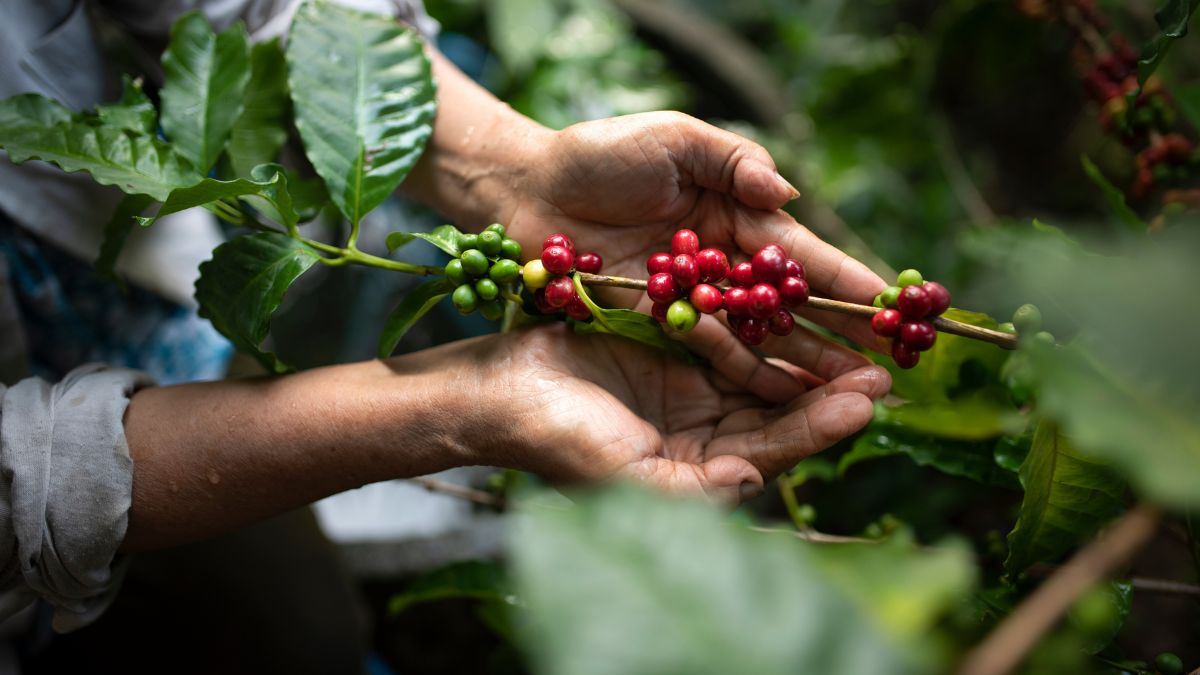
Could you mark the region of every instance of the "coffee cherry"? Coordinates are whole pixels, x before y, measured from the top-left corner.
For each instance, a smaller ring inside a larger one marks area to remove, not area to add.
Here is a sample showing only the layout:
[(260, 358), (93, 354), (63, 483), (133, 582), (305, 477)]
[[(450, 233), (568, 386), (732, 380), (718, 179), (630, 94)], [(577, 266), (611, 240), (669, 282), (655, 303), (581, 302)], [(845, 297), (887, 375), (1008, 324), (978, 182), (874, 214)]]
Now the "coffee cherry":
[(898, 276), (897, 281), (897, 285), (903, 288), (904, 287), (912, 285), (921, 285), (924, 281), (921, 273), (917, 270), (909, 268), (903, 271)]
[(459, 285), (469, 280), (463, 268), (461, 259), (453, 259), (446, 264), (444, 272), (446, 277), (455, 284)]
[(575, 294), (575, 289), (571, 279), (567, 277), (556, 277), (550, 281), (546, 288), (546, 300), (549, 305), (557, 309), (564, 308)]
[(1033, 304), (1025, 304), (1018, 308), (1013, 314), (1012, 321), (1019, 334), (1031, 334), (1040, 330), (1042, 322), (1042, 315), (1039, 309)]
[(914, 319), (921, 319), (928, 315), (933, 305), (929, 296), (921, 286), (911, 285), (905, 287), (898, 298), (897, 305), (902, 314), (907, 318)]
[(898, 340), (893, 343), (892, 350), (892, 356), (897, 366), (903, 369), (909, 369), (915, 367), (918, 363), (920, 359), (920, 353), (912, 350), (905, 346), (903, 342)]
[(485, 228), (484, 231), (495, 232), (503, 238), (507, 232), (503, 224), (497, 223), (493, 223)]
[(696, 325), (699, 319), (699, 315), (694, 307), (686, 300), (681, 299), (673, 302), (669, 307), (666, 314), (666, 323), (673, 330), (680, 333), (686, 333), (692, 330)]
[(780, 282), (778, 288), (782, 303), (787, 307), (794, 308), (802, 305), (808, 301), (809, 297), (809, 285), (805, 279), (798, 277), (785, 277)]
[(743, 343), (754, 346), (762, 344), (765, 340), (769, 330), (769, 325), (768, 321), (762, 319), (750, 317), (745, 317), (740, 323), (737, 328), (738, 337)]
[(997, 330), (1005, 333), (1015, 335), (1017, 331), (1014, 324), (1010, 322), (1001, 323), (997, 326)]
[(884, 307), (893, 308), (897, 307), (899, 296), (902, 290), (899, 286), (889, 286), (880, 293), (880, 297)]
[(901, 324), (898, 338), (908, 349), (918, 352), (925, 351), (931, 348), (936, 340), (936, 331), (932, 323), (922, 320), (915, 321), (905, 321)]
[(476, 309), (478, 302), (478, 298), (474, 290), (470, 284), (462, 284), (457, 287), (452, 295), (452, 303), (459, 312), (463, 314), (468, 314), (472, 312)]
[(515, 261), (507, 259), (502, 259), (493, 264), (489, 270), (488, 274), (489, 278), (499, 284), (507, 283), (515, 280), (521, 274), (521, 268)]
[(776, 288), (766, 283), (758, 283), (749, 290), (749, 298), (748, 309), (751, 316), (761, 319), (767, 319), (778, 311), (780, 307), (780, 294)]
[(574, 256), (572, 252), (564, 247), (560, 246), (551, 246), (543, 250), (541, 257), (544, 267), (553, 274), (560, 275), (565, 275), (569, 273), (574, 264)]
[(750, 262), (743, 262), (733, 267), (728, 276), (732, 284), (741, 287), (751, 287), (755, 282), (752, 266)]
[(931, 301), (931, 307), (930, 314), (933, 316), (938, 316), (942, 314), (950, 307), (951, 301), (951, 297), (949, 292), (942, 284), (932, 281), (927, 281), (922, 284), (922, 288), (925, 290)]
[(753, 274), (756, 281), (762, 283), (775, 283), (784, 277), (787, 259), (781, 248), (766, 246), (754, 255), (751, 261)]
[(1183, 672), (1183, 663), (1179, 656), (1170, 652), (1164, 652), (1157, 655), (1154, 660), (1155, 668), (1163, 675), (1176, 675)]
[(1056, 346), (1056, 340), (1052, 333), (1045, 331), (1039, 331), (1032, 336), (1034, 342), (1050, 346)]
[(478, 248), (488, 257), (495, 257), (500, 254), (503, 240), (502, 235), (494, 231), (486, 230), (478, 235), (478, 240), (479, 244)]
[(787, 336), (793, 331), (795, 323), (794, 318), (790, 312), (785, 309), (781, 309), (769, 319), (769, 329), (771, 333), (780, 336)]
[(475, 284), (475, 290), (477, 294), (482, 300), (487, 301), (495, 299), (499, 293), (499, 288), (495, 282), (489, 278), (479, 279)]
[(680, 290), (670, 273), (659, 273), (651, 276), (647, 282), (647, 294), (654, 302), (671, 302), (678, 298)]
[(653, 302), (651, 309), (651, 316), (661, 323), (667, 322), (666, 321), (667, 312), (671, 303), (665, 302)]
[(489, 262), (485, 254), (481, 251), (477, 249), (468, 249), (461, 254), (460, 258), (464, 272), (471, 277), (477, 277), (487, 272), (489, 266)]
[(802, 263), (792, 258), (787, 258), (785, 265), (785, 276), (792, 277), (799, 277), (803, 278), (806, 276), (805, 269)]
[(602, 267), (602, 259), (600, 255), (594, 252), (585, 252), (579, 254), (575, 260), (576, 269), (580, 272), (598, 274)]
[(478, 235), (473, 233), (466, 233), (460, 235), (458, 242), (459, 250), (462, 251), (478, 248)]
[(553, 246), (560, 246), (567, 249), (574, 255), (575, 249), (574, 242), (567, 235), (560, 233), (555, 233), (546, 237), (543, 242), (543, 250)]
[(743, 323), (752, 317), (743, 315), (741, 316), (727, 314), (727, 320), (735, 335), (738, 331)]
[(537, 308), (542, 314), (547, 315), (553, 314), (557, 311), (546, 299), (546, 288), (540, 288), (535, 291), (533, 296), (534, 302)]
[(892, 309), (884, 309), (874, 315), (871, 320), (871, 327), (874, 333), (879, 336), (888, 338), (895, 337), (899, 334), (902, 321), (902, 315), (898, 310)]
[(525, 264), (522, 270), (522, 277), (525, 287), (534, 290), (544, 288), (549, 282), (552, 276), (545, 268), (540, 259), (534, 259)]
[(686, 254), (679, 254), (672, 260), (671, 273), (676, 282), (681, 289), (687, 289), (693, 287), (698, 283), (700, 276), (699, 268), (693, 256)]
[(699, 311), (705, 314), (713, 314), (722, 308), (723, 298), (721, 291), (715, 286), (705, 283), (701, 283), (692, 288), (689, 299), (692, 305)]
[(747, 316), (749, 312), (750, 297), (749, 292), (746, 288), (738, 287), (734, 287), (725, 291), (724, 296), (723, 303), (727, 312), (730, 317), (735, 317)]
[(697, 253), (695, 257), (700, 273), (700, 281), (707, 283), (715, 283), (721, 281), (729, 274), (730, 266), (727, 257), (723, 251), (715, 248), (705, 248)]
[(674, 258), (671, 254), (662, 252), (652, 254), (648, 260), (646, 265), (648, 273), (652, 275), (655, 274), (670, 272), (671, 265)]
[(882, 301), (881, 296), (877, 294), (873, 299), (872, 306), (884, 310), (885, 306)]
[(567, 316), (577, 321), (583, 321), (589, 319), (592, 315), (590, 310), (587, 306), (577, 294), (574, 294), (565, 307), (565, 312)]
[(522, 246), (516, 240), (508, 238), (503, 238), (501, 246), (501, 256), (507, 259), (519, 261), (522, 254)]
[(671, 245), (671, 253), (676, 256), (683, 254), (693, 256), (699, 252), (699, 239), (695, 232), (689, 229), (681, 229), (674, 234)]
[(502, 318), (504, 313), (504, 306), (503, 301), (496, 299), (480, 303), (478, 310), (482, 317), (490, 321), (496, 321)]

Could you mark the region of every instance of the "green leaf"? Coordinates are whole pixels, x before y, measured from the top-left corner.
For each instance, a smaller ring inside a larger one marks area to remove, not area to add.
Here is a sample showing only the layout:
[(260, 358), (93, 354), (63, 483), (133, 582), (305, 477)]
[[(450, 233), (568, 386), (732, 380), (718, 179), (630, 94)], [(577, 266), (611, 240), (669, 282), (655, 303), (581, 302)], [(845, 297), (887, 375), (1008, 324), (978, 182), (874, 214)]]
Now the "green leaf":
[(974, 578), (968, 552), (958, 547), (926, 552), (900, 542), (819, 546), (782, 534), (755, 533), (730, 521), (715, 506), (622, 487), (578, 499), (574, 507), (534, 509), (525, 506), (517, 521), (511, 549), (518, 595), (528, 608), (529, 619), (518, 626), (536, 672), (581, 675), (640, 673), (728, 674), (863, 673), (882, 675), (932, 669), (934, 626), (951, 604), (968, 594)]
[(574, 332), (581, 334), (608, 334), (621, 336), (667, 352), (690, 363), (699, 361), (683, 344), (668, 337), (654, 318), (646, 314), (626, 309), (608, 309), (598, 306), (590, 297), (577, 274), (573, 280), (578, 296), (592, 312), (592, 320), (587, 322), (574, 322)]
[(1020, 480), (1025, 492), (1017, 523), (1008, 535), (1009, 555), (1005, 563), (1008, 574), (1014, 578), (1035, 563), (1055, 560), (1063, 553), (1087, 539), (1122, 510), (1125, 485), (1120, 475), (1110, 467), (1077, 451), (1052, 422), (1043, 421), (1036, 428), (1029, 453), (1020, 469)]
[(953, 440), (916, 432), (897, 425), (873, 422), (855, 441), (850, 451), (841, 457), (838, 464), (838, 474), (843, 475), (851, 467), (863, 461), (888, 456), (905, 455), (918, 465), (930, 467), (947, 474), (970, 479), (980, 483), (1013, 489), (1020, 487), (1014, 474), (998, 464), (994, 454), (996, 445), (994, 441), (969, 441)]
[[(411, 237), (423, 240), (435, 246), (452, 257), (458, 257), (461, 253), (458, 242), (462, 233), (453, 225), (446, 224), (438, 227), (428, 233), (411, 233)], [(399, 238), (394, 239), (389, 234), (389, 249), (393, 250), (399, 246), (392, 247), (392, 243), (399, 243)], [(394, 235), (402, 233), (391, 233)]]
[(281, 166), (269, 164), (254, 168), (254, 179), (239, 178), (227, 181), (207, 178), (194, 185), (173, 190), (157, 213), (153, 217), (137, 218), (143, 226), (149, 226), (162, 217), (191, 208), (210, 204), (217, 201), (256, 196), (261, 201), (251, 201), (255, 206), (264, 207), (270, 217), (288, 227), (295, 226), (298, 217), (293, 207), (287, 188), (287, 179)]
[(504, 65), (514, 76), (524, 75), (534, 66), (542, 54), (547, 43), (546, 37), (553, 32), (558, 22), (558, 13), (554, 0), (507, 0), (487, 4), (488, 14), (488, 25), (490, 40)]
[(378, 353), (379, 358), (386, 358), (390, 356), (405, 333), (422, 317), (456, 287), (452, 282), (444, 278), (436, 278), (424, 282), (411, 291), (397, 307), (388, 318), (381, 335)]
[(17, 165), (32, 158), (47, 161), (68, 172), (88, 171), (99, 184), (115, 186), (129, 194), (144, 194), (163, 202), (174, 188), (193, 184), (201, 178), (188, 161), (176, 153), (165, 143), (152, 136), (109, 126), (92, 126), (53, 101), (31, 93), (10, 98), (0, 102), (0, 145)]
[(431, 133), (436, 104), (430, 64), (418, 33), (389, 17), (362, 13), (317, 0), (302, 3), (294, 21), (287, 48), (290, 88), (295, 110), (295, 121), (310, 161), (325, 182), (332, 200), (354, 226), (393, 192), (416, 163)]
[(242, 112), (231, 127), (226, 149), (232, 168), (237, 176), (246, 178), (257, 165), (275, 162), (287, 139), (290, 120), (291, 105), (287, 83), (287, 66), (278, 38), (254, 44), (250, 53), (250, 78), (245, 90)]
[(1180, 39), (1186, 35), (1189, 20), (1200, 4), (1200, 0), (1165, 0), (1155, 13), (1155, 18), (1161, 32), (1144, 46), (1138, 62), (1138, 75), (1139, 90), (1157, 69), (1167, 54), (1174, 40)]
[[(906, 370), (896, 368), (889, 356), (871, 354), (878, 362), (888, 367), (893, 379), (892, 394), (909, 401), (928, 403), (950, 401), (963, 387), (965, 369), (973, 369), (988, 374), (991, 380), (998, 381), (997, 374), (1007, 357), (1007, 352), (999, 347), (980, 341), (939, 332), (936, 343), (932, 349), (922, 354), (920, 364), (917, 368)], [(999, 323), (986, 314), (955, 309), (950, 309), (943, 315), (947, 318), (970, 324), (994, 329)]]
[(97, 273), (103, 278), (116, 279), (115, 266), (129, 234), (136, 222), (136, 217), (149, 207), (153, 200), (148, 195), (126, 195), (119, 204), (104, 229), (104, 235), (97, 260), (95, 264)]
[(1172, 91), (1179, 109), (1193, 128), (1200, 130), (1200, 81), (1176, 87)]
[(1069, 622), (1081, 633), (1084, 640), (1083, 650), (1089, 654), (1096, 654), (1104, 650), (1117, 636), (1130, 612), (1132, 596), (1132, 585), (1129, 581), (1113, 580), (1093, 587), (1073, 605), (1067, 616)]
[(263, 232), (236, 238), (215, 249), (211, 260), (201, 264), (195, 294), (201, 317), (210, 319), (217, 330), (231, 340), (238, 349), (257, 358), (270, 373), (281, 373), (292, 370), (272, 353), (261, 349), (260, 345), (268, 334), (271, 316), (279, 306), (286, 291), (293, 282), (319, 260), (317, 252), (305, 244), (283, 234)]
[(985, 396), (973, 395), (949, 402), (923, 403), (908, 403), (897, 406), (876, 405), (875, 420), (881, 423), (903, 427), (915, 433), (931, 435), (949, 439), (973, 441), (993, 439), (1005, 433), (1019, 433), (1025, 424), (1011, 405), (999, 403)]
[(193, 11), (183, 16), (172, 26), (170, 41), (162, 59), (164, 82), (161, 92), (163, 128), (174, 147), (205, 174), (213, 166), (223, 150), (233, 125), (242, 112), (246, 87), (250, 77), (250, 59), (247, 35), (243, 24), (239, 22), (215, 36), (201, 12)]
[(515, 605), (516, 601), (506, 574), (495, 562), (468, 561), (448, 565), (424, 575), (416, 580), (402, 593), (392, 597), (388, 604), (388, 614), (394, 616), (416, 604), (450, 598), (464, 598), (496, 602), (508, 605)]
[(393, 253), (417, 238), (413, 233), (402, 231), (395, 231), (388, 234), (385, 241), (389, 253)]
[(1081, 163), (1088, 178), (1100, 189), (1111, 212), (1124, 224), (1135, 232), (1146, 232), (1147, 226), (1141, 219), (1126, 203), (1124, 192), (1117, 188), (1105, 177), (1100, 169), (1085, 155), (1081, 155)]
[(123, 91), (121, 99), (117, 103), (98, 106), (96, 110), (97, 117), (105, 125), (154, 136), (157, 132), (157, 112), (153, 104), (143, 91), (141, 79), (132, 79), (126, 74), (123, 78)]

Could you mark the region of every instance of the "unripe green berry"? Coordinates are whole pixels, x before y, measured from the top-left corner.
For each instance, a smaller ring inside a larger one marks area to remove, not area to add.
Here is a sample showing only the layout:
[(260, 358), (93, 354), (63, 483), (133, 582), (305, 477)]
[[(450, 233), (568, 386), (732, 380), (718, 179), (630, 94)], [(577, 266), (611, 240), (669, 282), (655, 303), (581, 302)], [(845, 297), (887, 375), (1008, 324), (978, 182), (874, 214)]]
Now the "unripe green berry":
[(496, 283), (492, 280), (488, 278), (484, 278), (475, 282), (475, 291), (482, 300), (489, 301), (495, 299), (499, 293), (499, 289)]
[(669, 307), (667, 311), (667, 324), (673, 330), (680, 333), (686, 333), (692, 330), (697, 325), (699, 318), (699, 314), (689, 301), (681, 299), (673, 302)]
[(897, 284), (901, 288), (912, 285), (920, 285), (925, 281), (918, 270), (909, 268), (903, 271), (898, 275)]
[(880, 294), (880, 298), (884, 306), (888, 308), (895, 308), (897, 305), (899, 296), (902, 290), (899, 286), (889, 286)]
[(458, 243), (460, 252), (470, 249), (478, 248), (478, 235), (471, 233), (465, 233), (460, 235)]
[(1016, 334), (1017, 332), (1014, 324), (1010, 322), (1006, 322), (998, 325), (997, 328), (998, 331), (1010, 334)]
[(521, 258), (522, 250), (520, 243), (513, 239), (507, 238), (503, 238), (501, 245), (501, 256), (508, 259), (516, 261)]
[(488, 272), (489, 262), (486, 255), (481, 251), (477, 249), (468, 249), (462, 253), (461, 258), (463, 270), (471, 277), (476, 277)]
[(502, 237), (504, 237), (506, 232), (505, 226), (499, 223), (493, 223), (485, 228), (485, 231), (495, 232)]
[(458, 285), (468, 282), (468, 278), (463, 268), (462, 261), (458, 259), (453, 259), (446, 264), (445, 270), (445, 274), (448, 279), (455, 284)]
[(1055, 337), (1049, 331), (1040, 331), (1033, 335), (1033, 339), (1037, 342), (1050, 346), (1054, 346), (1056, 343)]
[(513, 281), (520, 275), (520, 267), (515, 261), (507, 259), (502, 259), (493, 264), (488, 273), (489, 277), (494, 281), (501, 284)]
[(1164, 652), (1157, 655), (1154, 660), (1155, 668), (1164, 675), (1176, 675), (1183, 672), (1184, 667), (1181, 658), (1172, 652)]
[(883, 303), (881, 294), (877, 294), (874, 298), (872, 304), (873, 306), (881, 309), (885, 308)]
[(462, 284), (457, 287), (452, 295), (452, 303), (461, 314), (468, 314), (476, 309), (478, 302), (478, 298), (474, 290), (470, 284)]
[(487, 257), (495, 257), (500, 254), (503, 237), (499, 234), (493, 231), (485, 231), (478, 236), (479, 244), (479, 248)]
[(522, 277), (524, 284), (528, 289), (533, 290), (544, 288), (549, 282), (552, 277), (551, 273), (545, 269), (541, 259), (534, 259), (525, 264), (522, 271)]
[(479, 304), (479, 312), (484, 318), (490, 321), (495, 321), (501, 319), (504, 313), (504, 308), (503, 301), (499, 299), (493, 299)]
[(1042, 316), (1040, 311), (1034, 304), (1025, 304), (1018, 308), (1013, 315), (1012, 322), (1019, 334), (1031, 334), (1040, 330), (1042, 323)]

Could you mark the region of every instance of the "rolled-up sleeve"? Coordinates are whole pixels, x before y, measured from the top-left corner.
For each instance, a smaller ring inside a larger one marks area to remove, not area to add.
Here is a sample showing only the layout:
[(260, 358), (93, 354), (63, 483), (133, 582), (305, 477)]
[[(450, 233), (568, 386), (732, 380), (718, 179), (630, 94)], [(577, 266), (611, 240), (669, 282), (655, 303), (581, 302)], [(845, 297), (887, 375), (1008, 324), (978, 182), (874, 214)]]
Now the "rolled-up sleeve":
[(117, 550), (124, 538), (132, 495), (132, 462), (124, 433), (123, 418), (131, 395), (138, 389), (153, 384), (143, 372), (90, 365), (74, 369), (58, 384), (31, 377), (7, 388), (0, 386), (0, 620), (18, 611), (40, 597), (55, 607), (54, 628), (62, 633), (87, 624), (104, 611), (116, 592), (119, 575), (113, 570)]

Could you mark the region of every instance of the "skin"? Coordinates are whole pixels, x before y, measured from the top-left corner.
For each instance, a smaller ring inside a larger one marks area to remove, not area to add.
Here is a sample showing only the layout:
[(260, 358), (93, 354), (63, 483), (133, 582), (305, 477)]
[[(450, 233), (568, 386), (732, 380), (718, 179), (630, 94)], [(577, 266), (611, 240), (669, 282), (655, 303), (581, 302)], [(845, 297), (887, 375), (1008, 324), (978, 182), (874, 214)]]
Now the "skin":
[[(366, 483), (479, 464), (527, 469), (564, 484), (628, 477), (673, 492), (698, 493), (732, 503), (759, 493), (765, 480), (867, 425), (873, 402), (889, 390), (889, 375), (864, 357), (798, 326), (792, 336), (769, 338), (758, 354), (737, 341), (721, 318), (706, 315), (684, 340), (713, 366), (690, 366), (632, 342), (605, 336), (574, 336), (561, 325), (455, 343), (389, 360), (316, 369), (295, 375), (144, 389), (133, 396), (124, 423), (134, 465), (133, 498), (124, 550), (155, 548), (208, 537)], [(868, 304), (885, 284), (865, 267), (817, 238), (778, 208), (796, 195), (761, 146), (678, 113), (653, 113), (580, 124), (558, 132), (546, 129), (510, 110), (434, 53), (440, 106), (433, 139), (403, 190), (474, 230), (501, 221), (531, 256), (550, 232), (567, 232), (582, 249), (603, 252), (606, 272), (641, 277), (648, 254), (667, 249), (674, 230), (691, 226), (706, 246), (720, 246), (738, 263), (769, 242), (778, 242), (805, 265), (815, 293)], [(872, 339), (866, 321), (814, 312), (811, 318), (870, 345)], [(638, 294), (607, 289), (605, 302), (634, 305)]]

